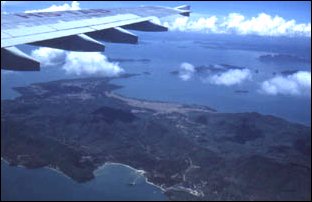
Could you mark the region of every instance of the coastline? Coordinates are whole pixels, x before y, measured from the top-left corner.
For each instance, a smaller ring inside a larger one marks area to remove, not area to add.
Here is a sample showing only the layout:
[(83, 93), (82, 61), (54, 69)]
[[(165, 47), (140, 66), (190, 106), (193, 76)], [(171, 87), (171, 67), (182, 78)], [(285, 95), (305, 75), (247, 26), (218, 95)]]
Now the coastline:
[[(168, 191), (173, 190), (186, 192), (197, 197), (199, 197), (203, 196), (203, 193), (201, 193), (195, 190), (181, 186), (174, 186), (166, 188), (163, 188), (160, 184), (160, 186), (153, 183), (149, 181), (147, 177), (144, 174), (148, 173), (146, 171), (137, 169), (126, 164), (113, 162), (105, 162), (105, 163), (98, 167), (93, 171), (94, 176), (96, 177), (100, 175), (99, 172), (106, 167), (110, 165), (115, 165), (122, 166), (128, 168), (133, 171), (138, 175), (144, 178), (146, 183), (155, 187), (158, 189), (160, 189), (163, 194)], [(47, 166), (42, 167), (42, 168), (50, 170), (59, 174), (64, 177), (77, 183), (77, 182), (64, 173), (59, 169), (57, 167), (55, 168), (48, 166)], [(1, 161), (9, 165), (9, 163), (7, 160), (2, 157), (1, 156)], [(31, 170), (31, 169), (21, 165), (17, 165), (16, 167), (23, 168)]]
[[(47, 169), (48, 169), (58, 173), (59, 174), (65, 177), (66, 178), (71, 180), (74, 181), (73, 179), (72, 179), (67, 175), (57, 168), (54, 168), (49, 166), (45, 166), (40, 168)], [(28, 169), (29, 170), (33, 170), (32, 168), (28, 168), (22, 165), (17, 165), (13, 167)], [(9, 165), (10, 164), (8, 160), (4, 159), (4, 157), (1, 157), (1, 162), (3, 162)]]
[[(41, 181), (42, 177), (47, 175), (49, 179), (56, 178), (62, 182), (70, 182), (69, 184), (65, 183), (66, 187), (69, 185), (74, 187), (74, 189), (64, 190), (61, 192), (65, 194), (66, 199), (73, 191), (82, 190), (84, 194), (91, 192), (90, 194), (94, 193), (97, 198), (96, 200), (106, 200), (106, 197), (110, 197), (118, 195), (119, 189), (110, 193), (110, 185), (104, 182), (104, 187), (100, 186), (99, 181), (92, 180), (83, 183), (79, 183), (66, 175), (56, 167), (52, 167), (46, 166), (34, 169), (19, 165), (10, 166), (8, 161), (1, 157), (2, 166), (10, 170), (4, 169), (6, 171), (1, 173), (9, 176), (13, 176), (13, 181), (17, 176), (17, 183), (24, 179), (24, 176), (35, 176), (34, 180), (33, 182)], [(97, 169), (98, 172), (102, 170), (103, 168), (107, 170), (117, 170), (116, 174), (122, 172), (122, 179), (127, 179), (127, 176), (133, 177), (133, 176), (138, 178), (138, 186), (132, 187), (128, 187), (125, 180), (120, 180), (116, 175), (118, 183), (116, 184), (121, 190), (125, 191), (129, 191), (129, 195), (130, 199), (137, 197), (144, 199), (144, 197), (147, 197), (147, 200), (154, 199), (156, 196), (157, 200), (165, 201), (169, 201), (168, 197), (161, 191), (159, 189), (155, 189), (157, 186), (152, 187), (144, 183), (143, 179), (142, 179), (144, 171), (135, 169), (129, 166), (119, 163), (105, 163)], [(115, 180), (115, 173), (112, 178), (107, 176), (102, 172), (103, 176), (99, 173), (94, 177), (98, 177), (104, 179)], [(54, 180), (51, 180), (53, 184), (47, 183), (48, 188), (56, 184)], [(149, 191), (146, 193), (141, 193), (142, 187), (146, 187), (142, 189)], [(50, 195), (46, 197), (51, 197), (54, 192), (47, 191)], [(28, 197), (27, 193), (23, 191), (22, 196)], [(21, 185), (26, 187), (29, 181), (25, 181), (26, 182)], [(7, 179), (1, 183), (11, 182), (13, 182)], [(41, 177), (36, 176), (38, 170)], [(27, 177), (28, 180), (32, 181), (34, 179)], [(15, 175), (15, 173), (23, 173), (20, 175)], [(13, 175), (9, 172), (13, 170)], [(49, 169), (44, 171), (42, 168)], [(9, 194), (12, 192), (7, 192), (5, 193)], [(53, 174), (54, 171), (58, 174)], [(134, 193), (138, 196), (133, 196)], [(65, 178), (61, 179), (63, 175)], [(44, 186), (44, 190), (47, 188)], [(38, 197), (35, 194), (34, 197)], [(33, 183), (30, 185), (33, 186)], [(126, 169), (128, 168), (132, 170)], [(113, 167), (106, 167), (111, 166)]]
[(62, 176), (63, 176), (68, 179), (74, 181), (75, 182), (77, 181), (75, 181), (67, 175), (57, 168), (53, 168), (49, 166), (44, 166), (46, 167), (41, 167), (47, 169), (48, 169), (57, 173), (61, 175)]
[[(166, 192), (166, 189), (162, 188), (162, 187), (155, 184), (149, 181), (148, 180), (144, 175), (147, 172), (143, 170), (136, 169), (128, 165), (120, 163), (112, 162), (105, 162), (104, 164), (98, 167), (93, 172), (93, 173), (95, 177), (99, 176), (99, 173), (97, 173), (106, 167), (106, 166), (113, 165), (117, 165), (121, 166), (126, 167), (132, 170), (137, 174), (145, 178), (145, 182), (155, 187), (160, 189), (163, 193)], [(77, 182), (71, 178), (67, 175), (57, 168), (55, 168), (48, 166), (47, 166), (42, 167), (42, 168), (50, 170), (59, 174), (72, 181)], [(8, 161), (2, 157), (1, 156), (1, 161), (9, 165), (9, 161)], [(18, 165), (14, 167), (16, 167), (23, 168), (31, 170), (31, 169), (21, 165)]]
[(99, 175), (96, 173), (103, 169), (107, 166), (112, 165), (117, 165), (126, 167), (132, 170), (137, 174), (145, 178), (145, 181), (146, 183), (151, 185), (161, 190), (163, 193), (166, 192), (166, 189), (162, 188), (162, 187), (155, 184), (149, 181), (148, 180), (144, 174), (147, 172), (143, 170), (136, 169), (126, 164), (119, 163), (113, 162), (105, 162), (104, 164), (100, 166), (95, 170), (94, 170), (93, 174), (94, 172), (95, 177)]
[[(130, 166), (126, 164), (113, 162), (105, 162), (104, 164), (100, 166), (93, 172), (96, 178), (96, 176), (100, 175), (96, 173), (103, 169), (107, 166), (112, 165), (117, 165), (126, 167), (132, 170), (137, 174), (143, 177), (144, 177), (146, 183), (151, 185), (161, 190), (164, 195), (165, 193), (166, 192), (171, 190), (178, 191), (182, 191), (190, 194), (197, 197), (203, 197), (204, 195), (202, 191), (197, 191), (190, 188), (188, 188), (181, 186), (174, 186), (176, 185), (166, 188), (162, 188), (164, 187), (155, 184), (149, 181), (147, 177), (143, 174), (147, 173), (146, 171), (137, 169)], [(166, 197), (168, 197), (167, 195)]]

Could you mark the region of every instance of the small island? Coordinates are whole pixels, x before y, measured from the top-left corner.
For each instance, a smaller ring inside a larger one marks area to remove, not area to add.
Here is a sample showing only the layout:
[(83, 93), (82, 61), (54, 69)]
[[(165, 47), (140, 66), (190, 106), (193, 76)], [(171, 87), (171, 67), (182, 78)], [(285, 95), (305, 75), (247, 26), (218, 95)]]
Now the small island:
[(247, 90), (235, 90), (234, 92), (238, 94), (246, 94), (250, 92)]
[(85, 79), (64, 80), (35, 84), (25, 87), (14, 88), (22, 95), (13, 100), (1, 100), (1, 156), (13, 166), (20, 165), (30, 168), (49, 167), (60, 171), (77, 182), (83, 183), (93, 179), (95, 170), (107, 162), (121, 163), (142, 171), (148, 181), (160, 187), (170, 200), (311, 200), (311, 128), (297, 123), (292, 123), (280, 118), (253, 112), (247, 113), (222, 113), (206, 106), (189, 105), (134, 99), (117, 94), (113, 91), (122, 87), (110, 83), (111, 79), (105, 78), (83, 78)]
[[(236, 69), (241, 70), (246, 68), (247, 67), (235, 66), (237, 65), (223, 64), (211, 64), (207, 65), (199, 65), (194, 67), (194, 72), (197, 74), (203, 74), (218, 73), (227, 72), (225, 71)], [(179, 75), (181, 70), (174, 70), (170, 72), (170, 74), (175, 75)]]
[(280, 63), (284, 64), (291, 63), (310, 63), (311, 61), (309, 59), (294, 55), (286, 54), (264, 54), (266, 55), (262, 55), (258, 58), (260, 62), (269, 63)]

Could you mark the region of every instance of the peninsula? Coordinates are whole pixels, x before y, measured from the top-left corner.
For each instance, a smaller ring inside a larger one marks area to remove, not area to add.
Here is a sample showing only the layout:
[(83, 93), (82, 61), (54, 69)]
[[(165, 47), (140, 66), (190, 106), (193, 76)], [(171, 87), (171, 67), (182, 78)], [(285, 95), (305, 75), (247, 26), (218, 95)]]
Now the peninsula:
[(311, 200), (311, 128), (300, 124), (292, 123), (277, 117), (252, 112), (248, 113), (222, 113), (205, 106), (188, 105), (135, 99), (122, 96), (113, 91), (121, 87), (110, 83), (111, 79), (103, 78), (83, 78), (85, 79), (64, 80), (35, 84), (25, 87), (14, 88), (22, 95), (15, 100), (1, 100), (1, 156), (12, 165), (22, 165), (28, 168), (49, 167), (57, 169), (74, 180), (81, 183), (94, 179), (94, 171), (106, 162), (121, 163), (143, 171), (148, 181), (160, 187), (170, 200)]

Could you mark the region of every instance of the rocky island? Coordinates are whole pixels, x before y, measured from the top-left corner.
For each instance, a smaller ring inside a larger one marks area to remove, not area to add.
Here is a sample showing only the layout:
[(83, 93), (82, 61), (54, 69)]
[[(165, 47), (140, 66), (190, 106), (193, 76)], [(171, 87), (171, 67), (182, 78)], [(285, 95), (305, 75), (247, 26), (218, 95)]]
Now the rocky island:
[(286, 64), (299, 62), (297, 63), (310, 63), (311, 61), (309, 59), (302, 57), (294, 55), (286, 54), (264, 54), (266, 55), (262, 55), (258, 58), (260, 62), (269, 63), (281, 63)]
[(107, 162), (121, 163), (143, 171), (145, 176), (151, 183), (161, 187), (170, 200), (311, 200), (311, 128), (300, 124), (292, 123), (277, 117), (255, 113), (222, 113), (208, 107), (142, 100), (129, 98), (116, 94), (114, 90), (122, 87), (110, 83), (110, 78), (88, 78), (86, 79), (62, 80), (16, 88), (21, 96), (13, 100), (1, 100), (1, 156), (12, 165), (22, 165), (28, 168), (35, 168), (47, 166), (59, 170), (74, 180), (82, 183), (94, 179), (94, 170)]

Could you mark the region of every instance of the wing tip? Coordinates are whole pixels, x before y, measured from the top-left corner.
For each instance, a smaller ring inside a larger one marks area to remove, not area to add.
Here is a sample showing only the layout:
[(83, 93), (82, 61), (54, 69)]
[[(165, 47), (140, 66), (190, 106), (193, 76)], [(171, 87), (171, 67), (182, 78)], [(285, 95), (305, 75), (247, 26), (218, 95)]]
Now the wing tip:
[(180, 15), (189, 17), (191, 12), (191, 6), (189, 5), (182, 5), (174, 8), (177, 10), (178, 10)]

